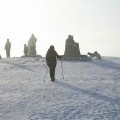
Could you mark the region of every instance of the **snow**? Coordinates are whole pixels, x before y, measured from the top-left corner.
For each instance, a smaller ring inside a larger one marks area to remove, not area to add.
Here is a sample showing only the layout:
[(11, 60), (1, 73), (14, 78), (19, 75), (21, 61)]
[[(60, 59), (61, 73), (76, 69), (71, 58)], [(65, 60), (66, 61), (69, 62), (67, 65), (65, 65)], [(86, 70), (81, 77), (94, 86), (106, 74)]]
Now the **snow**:
[(76, 61), (62, 61), (64, 77), (64, 80), (63, 78), (61, 66), (61, 61), (58, 61), (56, 69), (56, 81), (51, 83), (48, 71), (45, 79), (45, 76), (47, 68), (44, 58), (16, 58), (4, 59), (6, 58), (0, 60), (0, 120), (120, 120), (120, 58), (110, 57), (105, 57), (101, 60), (95, 60), (82, 62)]

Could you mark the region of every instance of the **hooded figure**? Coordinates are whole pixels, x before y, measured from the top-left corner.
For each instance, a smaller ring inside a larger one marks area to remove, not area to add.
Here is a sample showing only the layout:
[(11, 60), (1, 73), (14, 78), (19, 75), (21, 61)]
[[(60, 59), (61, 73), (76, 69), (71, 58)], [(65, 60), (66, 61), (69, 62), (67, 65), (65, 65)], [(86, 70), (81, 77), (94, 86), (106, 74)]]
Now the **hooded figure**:
[(7, 39), (7, 41), (5, 45), (6, 55), (8, 59), (10, 56), (11, 42), (10, 44), (9, 39)]
[(46, 57), (46, 62), (49, 68), (50, 76), (52, 82), (56, 81), (55, 80), (55, 70), (57, 62), (56, 58), (60, 58), (63, 56), (59, 56), (55, 50), (53, 45), (51, 45), (47, 52)]

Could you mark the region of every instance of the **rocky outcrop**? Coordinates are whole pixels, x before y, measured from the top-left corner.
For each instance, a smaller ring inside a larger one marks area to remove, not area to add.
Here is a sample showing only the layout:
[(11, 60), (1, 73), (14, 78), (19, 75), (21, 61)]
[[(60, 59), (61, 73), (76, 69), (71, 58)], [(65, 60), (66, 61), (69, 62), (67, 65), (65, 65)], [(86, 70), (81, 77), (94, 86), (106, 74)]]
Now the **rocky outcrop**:
[(37, 52), (36, 51), (36, 44), (37, 40), (35, 36), (32, 34), (28, 42), (28, 56), (36, 56)]
[(75, 42), (72, 35), (68, 35), (68, 39), (67, 37), (65, 47), (64, 57), (80, 57), (79, 43)]

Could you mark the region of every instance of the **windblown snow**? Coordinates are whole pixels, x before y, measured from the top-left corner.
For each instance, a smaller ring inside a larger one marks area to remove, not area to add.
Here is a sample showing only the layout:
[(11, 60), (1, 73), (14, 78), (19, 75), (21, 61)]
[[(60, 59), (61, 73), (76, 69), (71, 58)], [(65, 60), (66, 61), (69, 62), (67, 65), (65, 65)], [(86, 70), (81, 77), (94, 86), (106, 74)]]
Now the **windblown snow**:
[[(57, 61), (56, 74), (56, 82), (51, 82), (49, 75), (49, 70), (46, 75), (47, 68), (44, 57), (40, 59), (36, 58), (19, 58), (1, 59), (0, 62), (0, 120), (120, 120), (120, 58), (105, 57), (101, 60), (95, 60), (82, 62), (76, 61), (62, 61), (63, 73), (62, 75), (61, 61)], [(64, 79), (62, 78), (64, 74)]]

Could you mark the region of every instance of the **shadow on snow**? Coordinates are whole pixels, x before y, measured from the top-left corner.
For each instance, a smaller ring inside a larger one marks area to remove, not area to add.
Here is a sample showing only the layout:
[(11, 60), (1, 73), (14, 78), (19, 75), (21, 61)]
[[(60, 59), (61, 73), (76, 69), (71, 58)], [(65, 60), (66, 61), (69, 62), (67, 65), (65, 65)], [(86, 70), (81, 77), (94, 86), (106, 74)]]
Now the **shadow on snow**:
[(63, 87), (65, 87), (69, 89), (73, 90), (77, 92), (81, 92), (82, 93), (90, 96), (91, 97), (102, 100), (110, 102), (116, 104), (120, 104), (120, 98), (115, 99), (113, 98), (107, 97), (109, 96), (102, 95), (98, 93), (93, 92), (88, 90), (84, 90), (82, 89), (71, 85), (60, 81), (56, 81), (55, 83), (62, 86)]
[(36, 72), (35, 71), (27, 67), (27, 66), (14, 63), (10, 63), (12, 62), (6, 60), (2, 60), (1, 63), (3, 63), (15, 66), (19, 68), (27, 70), (32, 72)]

